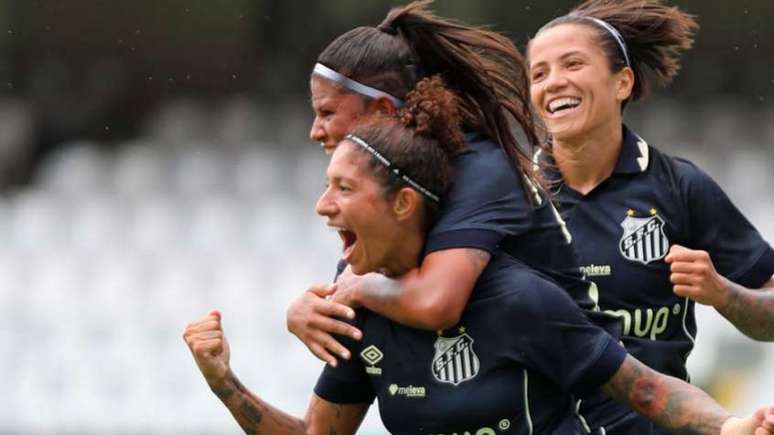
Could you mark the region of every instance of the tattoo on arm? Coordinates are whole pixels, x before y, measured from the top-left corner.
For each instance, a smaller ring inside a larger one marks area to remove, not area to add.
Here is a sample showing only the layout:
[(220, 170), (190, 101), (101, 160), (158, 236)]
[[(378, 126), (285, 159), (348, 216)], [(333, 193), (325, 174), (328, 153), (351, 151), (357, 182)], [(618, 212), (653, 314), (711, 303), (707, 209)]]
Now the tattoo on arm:
[(632, 357), (627, 356), (625, 361), (613, 377), (602, 389), (613, 398), (630, 406), (636, 411), (657, 424), (673, 433), (696, 435), (720, 433), (722, 425), (730, 415), (703, 391), (678, 379), (661, 374), (649, 368)]
[(310, 433), (329, 434), (337, 434), (347, 435), (356, 433), (369, 407), (369, 403), (353, 404), (338, 404), (326, 401), (315, 395), (311, 401), (307, 417), (307, 428)]
[(262, 433), (306, 434), (306, 426), (302, 420), (286, 414), (263, 401), (249, 391), (233, 374), (229, 373), (223, 385), (211, 389), (227, 407), (246, 434), (255, 435)]
[(774, 282), (770, 281), (762, 288), (757, 290), (749, 289), (729, 281), (729, 295), (728, 304), (717, 310), (740, 331), (752, 339), (763, 341), (774, 341), (774, 290), (771, 286)]

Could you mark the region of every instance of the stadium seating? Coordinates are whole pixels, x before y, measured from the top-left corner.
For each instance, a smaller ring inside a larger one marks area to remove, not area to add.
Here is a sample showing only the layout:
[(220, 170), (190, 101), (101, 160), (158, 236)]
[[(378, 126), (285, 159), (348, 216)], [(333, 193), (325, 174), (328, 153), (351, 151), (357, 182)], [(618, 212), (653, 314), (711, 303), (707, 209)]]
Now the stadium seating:
[[(307, 118), (295, 115), (275, 141), (260, 136), (269, 123), (260, 121), (263, 111), (245, 99), (234, 99), (207, 111), (205, 103), (188, 100), (170, 102), (148, 121), (143, 136), (111, 149), (85, 141), (68, 143), (48, 157), (35, 183), (0, 200), (0, 341), (4, 348), (0, 371), (5, 376), (0, 389), (0, 433), (157, 434), (203, 434), (236, 433), (236, 423), (205, 386), (180, 335), (186, 324), (213, 308), (221, 308), (232, 351), (232, 365), (245, 384), (271, 402), (298, 415), (304, 411), (321, 364), (285, 330), (285, 310), (289, 301), (310, 284), (330, 281), (340, 246), (338, 239), (314, 213), (314, 203), (323, 186), (326, 157), (305, 138)], [(634, 122), (660, 135), (653, 145), (675, 145), (669, 151), (690, 156), (716, 177), (769, 240), (774, 240), (773, 210), (766, 187), (774, 181), (764, 162), (772, 162), (772, 150), (750, 142), (742, 153), (735, 144), (715, 143), (713, 137), (689, 130), (673, 121), (689, 112), (683, 107), (664, 104), (657, 110), (636, 113)], [(717, 316), (701, 314), (699, 345), (693, 359), (696, 381), (706, 386), (724, 369), (738, 369), (722, 349), (730, 342), (745, 354), (758, 383), (770, 389), (774, 384), (770, 368), (774, 362), (774, 348), (747, 344)], [(770, 390), (758, 391), (748, 382), (749, 400), (738, 399), (733, 405), (740, 411), (774, 398)], [(363, 433), (383, 433), (375, 411), (371, 413)]]

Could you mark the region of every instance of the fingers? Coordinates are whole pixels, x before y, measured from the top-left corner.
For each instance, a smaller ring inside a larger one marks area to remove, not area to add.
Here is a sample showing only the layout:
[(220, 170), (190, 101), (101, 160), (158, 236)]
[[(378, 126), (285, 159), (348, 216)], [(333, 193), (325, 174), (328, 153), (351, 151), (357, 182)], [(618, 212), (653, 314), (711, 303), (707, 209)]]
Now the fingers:
[(321, 345), (315, 342), (310, 342), (307, 346), (312, 353), (319, 359), (324, 362), (333, 367), (337, 367), (337, 359), (331, 354)]
[(706, 251), (689, 249), (680, 245), (673, 245), (670, 249), (669, 253), (665, 259), (665, 263), (671, 264), (678, 261), (689, 262), (709, 260), (710, 256)]
[(362, 332), (355, 327), (347, 323), (328, 317), (320, 316), (316, 316), (309, 320), (309, 327), (313, 329), (320, 330), (326, 333), (351, 337), (356, 340), (360, 340), (362, 337)]
[(223, 340), (221, 335), (221, 337), (206, 339), (195, 339), (192, 344), (191, 347), (192, 352), (197, 356), (216, 356), (223, 352)]
[(697, 287), (690, 285), (674, 285), (673, 291), (677, 296), (682, 297), (688, 297), (692, 298), (698, 294), (699, 290)]
[(671, 264), (675, 259), (675, 257), (679, 256), (679, 255), (684, 252), (688, 249), (680, 245), (675, 244), (670, 247), (668, 255), (665, 257), (665, 261), (667, 264)]
[(207, 339), (218, 335), (222, 338), (221, 314), (219, 310), (212, 310), (208, 315), (194, 321), (187, 325), (183, 334), (183, 339), (190, 345), (196, 340), (204, 338)]
[(708, 270), (708, 265), (703, 262), (695, 262), (679, 261), (675, 260), (670, 266), (670, 271), (673, 273), (681, 273), (700, 274), (705, 274)]
[(340, 343), (330, 334), (320, 331), (316, 331), (313, 335), (309, 348), (313, 344), (327, 352), (336, 356), (332, 358), (341, 358), (347, 360), (351, 359), (351, 354), (347, 348)]
[(324, 298), (331, 295), (335, 293), (338, 287), (336, 283), (331, 284), (311, 286), (307, 291), (312, 293), (317, 296)]
[(190, 324), (186, 329), (187, 332), (194, 333), (199, 333), (197, 332), (216, 330), (220, 329), (220, 323), (210, 317), (208, 317), (199, 322), (195, 322)]
[(767, 430), (769, 434), (770, 433), (774, 434), (774, 407), (769, 407), (764, 420), (761, 426), (762, 428)]
[(699, 279), (695, 275), (686, 273), (671, 273), (670, 276), (670, 280), (672, 284), (681, 285), (691, 285), (698, 284)]
[(314, 286), (307, 290), (291, 307), (289, 314), (303, 314), (308, 316), (313, 313), (350, 319), (355, 318), (355, 313), (353, 309), (345, 305), (324, 299), (329, 296), (335, 293), (338, 288), (337, 284), (323, 286)]
[(350, 307), (340, 303), (331, 301), (319, 301), (317, 312), (322, 315), (350, 319), (354, 319), (355, 315), (355, 311)]

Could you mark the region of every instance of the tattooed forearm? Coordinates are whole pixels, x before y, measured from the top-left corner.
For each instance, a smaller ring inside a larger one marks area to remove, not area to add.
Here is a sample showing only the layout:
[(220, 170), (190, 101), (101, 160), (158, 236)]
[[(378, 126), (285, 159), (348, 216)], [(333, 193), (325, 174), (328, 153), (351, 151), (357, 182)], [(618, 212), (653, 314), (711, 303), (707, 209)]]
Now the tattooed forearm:
[(246, 434), (255, 435), (262, 433), (281, 434), (306, 434), (306, 426), (303, 420), (288, 415), (265, 402), (250, 392), (230, 371), (225, 380), (218, 385), (211, 385), (211, 389), (227, 407)]
[(694, 435), (719, 434), (723, 423), (731, 416), (703, 391), (678, 379), (658, 373), (628, 355), (625, 361), (613, 377), (604, 387), (605, 392), (613, 398), (629, 405), (636, 411), (657, 424), (673, 433)]
[(729, 295), (727, 304), (717, 310), (741, 332), (753, 339), (761, 341), (774, 341), (774, 288), (764, 288), (756, 290), (749, 289), (729, 281)]
[(313, 396), (311, 401), (306, 419), (309, 433), (316, 433), (333, 435), (334, 434), (340, 435), (354, 434), (357, 430), (369, 406), (367, 403), (359, 404), (335, 404), (324, 400), (317, 396)]

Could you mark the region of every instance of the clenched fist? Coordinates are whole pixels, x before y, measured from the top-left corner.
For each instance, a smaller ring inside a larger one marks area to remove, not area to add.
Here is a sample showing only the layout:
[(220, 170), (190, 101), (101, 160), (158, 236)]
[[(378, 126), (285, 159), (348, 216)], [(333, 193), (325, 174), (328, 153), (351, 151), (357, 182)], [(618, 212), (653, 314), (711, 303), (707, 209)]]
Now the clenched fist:
[(230, 352), (228, 342), (223, 332), (221, 322), (221, 313), (217, 310), (213, 310), (208, 315), (189, 324), (183, 334), (183, 338), (189, 347), (199, 369), (211, 387), (222, 382), (229, 371)]

